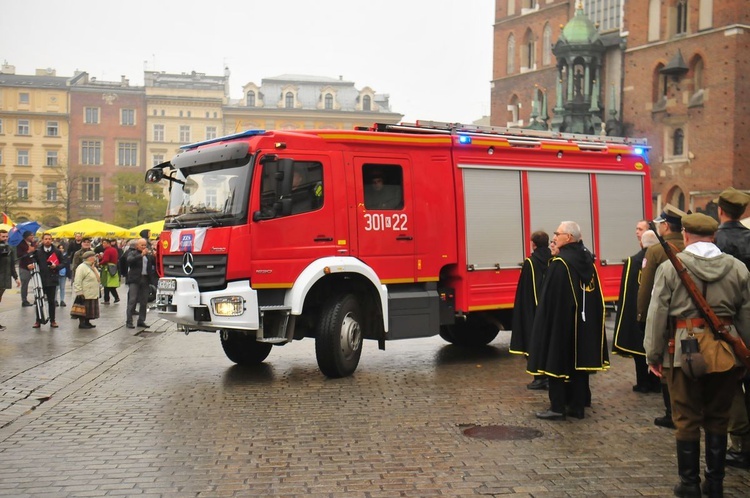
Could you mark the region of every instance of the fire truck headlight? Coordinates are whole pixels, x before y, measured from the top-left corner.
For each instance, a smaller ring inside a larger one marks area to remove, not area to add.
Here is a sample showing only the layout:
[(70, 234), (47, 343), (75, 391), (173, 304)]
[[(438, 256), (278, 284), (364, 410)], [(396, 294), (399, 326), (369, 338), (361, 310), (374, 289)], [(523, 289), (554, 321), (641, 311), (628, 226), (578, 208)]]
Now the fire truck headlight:
[(232, 296), (228, 297), (214, 298), (210, 300), (215, 314), (219, 316), (241, 316), (244, 312), (244, 299), (239, 296)]

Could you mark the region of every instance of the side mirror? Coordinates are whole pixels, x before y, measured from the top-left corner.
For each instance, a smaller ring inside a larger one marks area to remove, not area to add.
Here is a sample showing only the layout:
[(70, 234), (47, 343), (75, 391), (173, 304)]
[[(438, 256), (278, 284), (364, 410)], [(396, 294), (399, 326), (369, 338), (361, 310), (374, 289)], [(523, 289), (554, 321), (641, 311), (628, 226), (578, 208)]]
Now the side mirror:
[(163, 171), (161, 168), (150, 168), (145, 174), (145, 183), (157, 183), (164, 178)]

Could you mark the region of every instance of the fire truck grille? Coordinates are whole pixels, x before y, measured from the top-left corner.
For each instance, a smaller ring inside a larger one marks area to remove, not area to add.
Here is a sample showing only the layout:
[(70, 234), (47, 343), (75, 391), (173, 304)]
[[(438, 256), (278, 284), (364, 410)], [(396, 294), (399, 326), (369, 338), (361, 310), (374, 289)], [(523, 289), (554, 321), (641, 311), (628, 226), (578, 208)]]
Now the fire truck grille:
[(186, 273), (183, 263), (183, 255), (177, 256), (164, 256), (163, 261), (164, 277), (184, 277), (188, 276), (196, 280), (201, 291), (206, 291), (222, 289), (225, 287), (226, 277), (227, 255), (193, 255), (192, 270), (190, 274)]

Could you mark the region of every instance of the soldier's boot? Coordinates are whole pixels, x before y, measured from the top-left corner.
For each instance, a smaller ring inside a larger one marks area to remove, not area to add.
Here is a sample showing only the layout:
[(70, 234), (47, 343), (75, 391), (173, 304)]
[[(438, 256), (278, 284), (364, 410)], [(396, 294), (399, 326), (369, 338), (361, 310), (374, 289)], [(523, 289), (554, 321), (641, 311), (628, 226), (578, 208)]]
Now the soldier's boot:
[(680, 479), (680, 483), (674, 487), (674, 495), (678, 497), (687, 498), (701, 498), (700, 479), (700, 440), (696, 441), (683, 441), (677, 440), (676, 443), (678, 468), (678, 472)]
[(727, 442), (727, 438), (726, 434), (718, 434), (706, 433), (705, 439), (706, 441), (705, 456), (706, 462), (705, 481), (702, 489), (704, 494), (711, 498), (719, 498), (723, 497), (723, 480), (725, 476), (725, 462)]

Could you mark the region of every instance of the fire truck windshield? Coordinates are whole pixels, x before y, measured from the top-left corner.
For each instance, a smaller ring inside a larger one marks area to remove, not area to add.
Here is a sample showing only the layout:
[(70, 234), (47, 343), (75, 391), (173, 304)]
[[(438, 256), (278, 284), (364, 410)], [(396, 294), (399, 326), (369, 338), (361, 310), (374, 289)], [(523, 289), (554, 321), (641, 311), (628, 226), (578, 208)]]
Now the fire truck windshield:
[(196, 226), (223, 226), (240, 224), (246, 222), (250, 171), (247, 161), (238, 166), (236, 161), (229, 161), (227, 165), (232, 167), (221, 168), (222, 164), (212, 164), (210, 169), (203, 167), (177, 169), (176, 178), (185, 183), (175, 182), (172, 186), (166, 218), (165, 226), (169, 228)]

